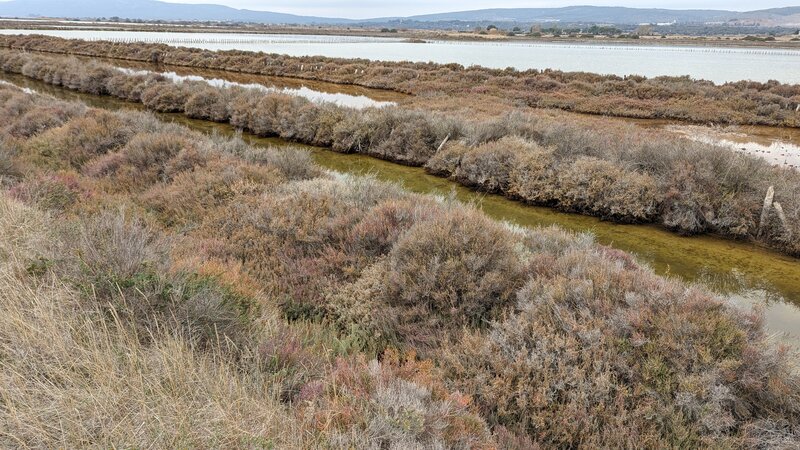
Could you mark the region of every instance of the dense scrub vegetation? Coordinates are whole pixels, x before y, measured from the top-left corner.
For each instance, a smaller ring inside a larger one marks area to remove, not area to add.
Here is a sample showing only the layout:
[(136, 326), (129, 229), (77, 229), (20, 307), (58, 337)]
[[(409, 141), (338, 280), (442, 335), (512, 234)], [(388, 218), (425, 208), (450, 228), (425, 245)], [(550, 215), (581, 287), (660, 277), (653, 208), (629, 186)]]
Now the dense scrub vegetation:
[(301, 149), (250, 147), (240, 140), (202, 135), (142, 113), (102, 111), (0, 86), (0, 181), (0, 300), (5, 308), (0, 320), (1, 445), (134, 447), (195, 446), (305, 448), (440, 448), (631, 447), (793, 447), (800, 443), (800, 386), (783, 353), (768, 346), (758, 317), (738, 312), (703, 290), (659, 277), (622, 252), (595, 244), (590, 236), (569, 234), (554, 228), (522, 229), (491, 221), (470, 207), (447, 200), (409, 194), (396, 185), (320, 171)]
[[(739, 239), (755, 239), (788, 254), (800, 255), (800, 175), (795, 169), (772, 167), (763, 160), (726, 149), (629, 126), (604, 127), (600, 124), (574, 123), (516, 112), (491, 119), (468, 121), (454, 115), (393, 107), (361, 110), (315, 103), (295, 96), (235, 88), (214, 88), (202, 82), (175, 83), (156, 74), (129, 74), (100, 63), (80, 62), (74, 59), (0, 51), (0, 65), (2, 69), (75, 90), (140, 102), (156, 112), (182, 112), (190, 117), (228, 123), (261, 136), (273, 136), (345, 152), (356, 152), (411, 165), (424, 166), (433, 173), (450, 177), (466, 185), (529, 202), (621, 222), (657, 223), (684, 234), (716, 233)], [(774, 187), (784, 218), (772, 207), (762, 224), (763, 199), (770, 186)], [(23, 126), (36, 129), (45, 118), (36, 117)]]
[(11, 48), (100, 57), (108, 57), (209, 69), (219, 69), (274, 76), (284, 76), (394, 90), (414, 94), (439, 93), (496, 96), (534, 107), (557, 108), (586, 113), (645, 118), (666, 118), (718, 124), (755, 124), (800, 127), (800, 86), (784, 84), (774, 81), (763, 83), (744, 81), (720, 85), (686, 77), (658, 77), (650, 79), (638, 76), (624, 77), (575, 72), (500, 69), (489, 69), (477, 66), (466, 67), (456, 64), (382, 62), (354, 59), (341, 59), (315, 56), (299, 57), (243, 51), (213, 51), (156, 44), (134, 43), (127, 44), (98, 41), (82, 41), (32, 35), (34, 36), (0, 36), (0, 46)]

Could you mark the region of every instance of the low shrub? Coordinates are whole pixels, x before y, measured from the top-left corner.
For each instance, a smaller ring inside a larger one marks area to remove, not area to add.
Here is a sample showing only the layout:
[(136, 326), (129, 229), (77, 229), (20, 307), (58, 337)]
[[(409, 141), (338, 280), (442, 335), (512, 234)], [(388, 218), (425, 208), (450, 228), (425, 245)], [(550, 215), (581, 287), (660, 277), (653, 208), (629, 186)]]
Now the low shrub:
[(77, 260), (61, 269), (72, 272), (73, 282), (87, 297), (92, 298), (101, 306), (112, 305), (114, 313), (126, 315), (141, 329), (147, 329), (152, 322), (171, 327), (189, 341), (199, 345), (228, 345), (246, 338), (248, 317), (255, 316), (256, 305), (253, 301), (220, 284), (213, 278), (187, 273), (168, 274), (170, 242), (141, 223), (127, 218), (124, 213), (107, 212), (79, 224), (75, 232), (75, 239), (65, 244), (70, 248), (64, 253), (77, 255)]
[(132, 188), (138, 186), (147, 186), (159, 182), (168, 181), (182, 170), (182, 166), (169, 166), (170, 160), (193, 145), (186, 136), (166, 131), (159, 133), (142, 133), (134, 135), (130, 141), (117, 152), (111, 153), (88, 164), (84, 170), (87, 175), (101, 177), (115, 176), (120, 182), (120, 188)]
[(303, 149), (291, 147), (284, 147), (282, 148), (260, 148), (248, 150), (243, 156), (249, 161), (268, 165), (276, 168), (289, 180), (306, 180), (318, 177), (322, 174), (321, 169), (314, 164), (312, 156), (310, 152)]
[(499, 140), (484, 144), (465, 154), (461, 159), (457, 169), (454, 173), (454, 177), (463, 184), (477, 187), (488, 192), (505, 193), (509, 192), (511, 185), (511, 172), (518, 167), (519, 159), (531, 152), (537, 152), (541, 151), (538, 145), (518, 137), (506, 137)]
[(230, 119), (229, 104), (230, 100), (226, 95), (228, 91), (207, 87), (209, 88), (199, 89), (189, 95), (183, 109), (188, 117), (219, 122), (228, 122)]
[(426, 170), (436, 175), (445, 176), (452, 176), (458, 169), (462, 159), (469, 151), (469, 147), (460, 142), (454, 142), (448, 143), (439, 151), (431, 157), (425, 165)]
[(221, 207), (242, 191), (250, 193), (265, 192), (268, 188), (284, 181), (282, 174), (277, 170), (268, 166), (256, 167), (241, 165), (230, 159), (221, 159), (190, 170), (181, 171), (171, 179), (169, 183), (159, 183), (142, 194), (142, 202), (156, 212), (161, 222), (167, 226), (190, 226), (199, 224), (206, 218), (207, 214), (216, 208)]
[(49, 129), (57, 127), (61, 125), (72, 117), (81, 116), (84, 111), (75, 105), (65, 104), (58, 107), (40, 106), (34, 106), (12, 122), (9, 132), (12, 136), (26, 138), (37, 135)]
[[(380, 360), (367, 363), (362, 359), (353, 361), (338, 360), (328, 382), (313, 389), (309, 386), (300, 396), (311, 399), (309, 410), (315, 412), (311, 426), (323, 431), (330, 446), (338, 448), (475, 448), (492, 447), (494, 442), (482, 419), (473, 413), (470, 399), (456, 392), (449, 392), (436, 377), (436, 371), (430, 361), (418, 361), (414, 354), (400, 356), (396, 351), (387, 351)], [(353, 414), (341, 415), (335, 412), (349, 409)]]
[(141, 92), (141, 102), (149, 109), (159, 112), (184, 112), (186, 103), (191, 91), (189, 87), (183, 84), (177, 84), (167, 81), (149, 83), (145, 89)]
[(65, 173), (44, 175), (23, 181), (15, 185), (10, 191), (11, 195), (24, 202), (37, 206), (42, 209), (57, 212), (63, 212), (76, 203), (79, 199), (91, 196), (90, 191), (81, 185), (80, 181), (74, 174)]
[(580, 157), (558, 175), (558, 192), (556, 196), (559, 205), (563, 208), (622, 222), (648, 222), (657, 216), (662, 197), (658, 184), (649, 175), (626, 171), (610, 162), (588, 157)]
[(428, 345), (438, 337), (430, 334), (467, 325), (476, 326), (499, 313), (512, 301), (515, 291), (519, 286), (522, 265), (514, 246), (516, 240), (512, 232), (474, 212), (458, 208), (438, 215), (430, 220), (417, 223), (400, 238), (387, 257), (384, 294), (388, 304), (398, 309), (402, 325), (401, 332), (407, 340)]
[(38, 143), (45, 144), (49, 157), (57, 156), (58, 160), (65, 160), (72, 168), (80, 170), (84, 163), (93, 158), (103, 155), (124, 145), (132, 135), (131, 129), (119, 119), (117, 115), (102, 111), (93, 111), (82, 117), (74, 119), (57, 128), (53, 128), (38, 136)]
[[(492, 425), (501, 425), (515, 433), (531, 436), (542, 447), (584, 445), (600, 447), (661, 446), (702, 447), (722, 443), (736, 447), (771, 440), (755, 430), (762, 426), (747, 411), (800, 411), (799, 397), (783, 384), (765, 387), (769, 380), (782, 379), (786, 374), (783, 369), (750, 366), (750, 355), (764, 351), (751, 338), (757, 335), (758, 321), (728, 310), (702, 292), (677, 286), (607, 253), (569, 251), (554, 259), (541, 254), (535, 257), (549, 262), (546, 275), (532, 276), (518, 294), (518, 313), (493, 324), (488, 332), (468, 332), (462, 342), (444, 352), (449, 377), (458, 389), (472, 396)], [(777, 443), (796, 440), (796, 417), (782, 429), (771, 428)], [(757, 400), (751, 395), (753, 387), (763, 395)], [(763, 363), (779, 356), (764, 356)]]

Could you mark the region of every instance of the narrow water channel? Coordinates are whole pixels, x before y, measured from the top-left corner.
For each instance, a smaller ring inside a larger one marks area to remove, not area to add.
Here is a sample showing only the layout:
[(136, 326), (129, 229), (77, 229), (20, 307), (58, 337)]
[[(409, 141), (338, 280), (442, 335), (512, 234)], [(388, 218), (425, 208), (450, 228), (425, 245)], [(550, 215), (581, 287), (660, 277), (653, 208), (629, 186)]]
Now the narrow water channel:
[[(160, 73), (174, 80), (202, 80), (216, 86), (236, 85), (247, 87), (259, 87), (301, 96), (317, 102), (329, 101), (344, 106), (359, 108), (390, 106), (406, 99), (408, 95), (391, 91), (330, 83), (278, 77), (272, 77), (217, 70), (158, 65), (140, 62), (99, 58), (120, 69)], [(626, 118), (622, 117), (605, 117), (605, 119), (639, 126), (646, 129), (656, 129), (666, 131), (688, 139), (729, 148), (735, 151), (762, 158), (772, 165), (791, 168), (800, 168), (800, 129), (762, 126), (727, 126), (721, 127), (687, 124), (672, 120)], [(586, 116), (588, 115), (559, 110), (560, 114)], [(88, 61), (93, 58), (80, 58)]]
[[(558, 212), (547, 208), (528, 206), (501, 196), (478, 193), (449, 180), (427, 174), (424, 169), (404, 166), (359, 154), (342, 154), (320, 148), (291, 144), (309, 150), (317, 164), (331, 170), (355, 174), (372, 174), (380, 179), (400, 183), (409, 191), (437, 195), (455, 195), (460, 201), (475, 204), (491, 217), (528, 227), (556, 225), (572, 231), (594, 233), (597, 241), (634, 254), (658, 273), (702, 284), (730, 298), (732, 302), (746, 307), (757, 306), (764, 308), (767, 328), (775, 334), (775, 339), (800, 347), (800, 260), (779, 254), (748, 243), (732, 241), (712, 236), (682, 237), (655, 226), (615, 224), (586, 216)], [(142, 105), (110, 98), (78, 93), (16, 75), (0, 73), (0, 79), (27, 88), (62, 99), (83, 101), (91, 106), (108, 109), (143, 109)], [(175, 121), (196, 130), (229, 135), (236, 132), (230, 125), (190, 119), (181, 114), (159, 114), (162, 119)], [(274, 138), (260, 138), (246, 134), (242, 137), (256, 145), (288, 145), (286, 141)]]
[(409, 95), (389, 90), (303, 79), (299, 78), (279, 77), (238, 72), (158, 64), (109, 58), (75, 56), (82, 61), (100, 61), (127, 72), (158, 73), (176, 81), (187, 80), (205, 81), (214, 86), (237, 86), (261, 89), (301, 96), (310, 100), (320, 102), (330, 102), (343, 106), (358, 108), (390, 106), (408, 98)]
[[(173, 80), (201, 80), (215, 86), (241, 86), (268, 90), (301, 96), (316, 102), (329, 102), (358, 109), (393, 105), (408, 99), (409, 95), (392, 91), (318, 81), (250, 74), (231, 71), (164, 65), (110, 58), (95, 58), (76, 56), (82, 61), (100, 60), (123, 71), (140, 71), (144, 73), (159, 73)], [(734, 126), (712, 126), (688, 124), (673, 120), (628, 118), (607, 116), (602, 119), (627, 124), (633, 124), (642, 128), (662, 130), (688, 139), (728, 148), (735, 151), (762, 158), (772, 165), (790, 168), (800, 168), (800, 129), (750, 125)], [(555, 110), (558, 114), (594, 118), (599, 116), (572, 112)]]

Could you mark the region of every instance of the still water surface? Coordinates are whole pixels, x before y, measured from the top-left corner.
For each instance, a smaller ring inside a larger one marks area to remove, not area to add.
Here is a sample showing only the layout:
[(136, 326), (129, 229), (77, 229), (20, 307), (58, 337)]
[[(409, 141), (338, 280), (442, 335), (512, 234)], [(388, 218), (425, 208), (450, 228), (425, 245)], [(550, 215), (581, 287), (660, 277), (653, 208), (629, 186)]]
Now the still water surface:
[(371, 107), (378, 108), (395, 105), (395, 102), (387, 101), (376, 101), (366, 96), (341, 93), (322, 92), (305, 86), (297, 87), (280, 87), (273, 85), (255, 82), (244, 82), (231, 81), (226, 78), (219, 78), (188, 74), (181, 74), (175, 71), (156, 71), (118, 67), (117, 69), (127, 74), (137, 75), (158, 74), (176, 82), (191, 81), (201, 81), (215, 87), (239, 87), (247, 89), (253, 89), (264, 92), (276, 92), (305, 98), (316, 103), (331, 103), (341, 106), (359, 109)]
[[(529, 206), (495, 195), (481, 194), (446, 179), (427, 174), (424, 169), (404, 166), (358, 154), (341, 154), (325, 149), (292, 144), (310, 151), (320, 166), (343, 173), (372, 174), (380, 179), (400, 183), (409, 191), (444, 196), (453, 195), (461, 201), (474, 204), (491, 217), (528, 227), (556, 225), (575, 232), (589, 232), (595, 235), (597, 241), (634, 254), (658, 273), (703, 285), (722, 294), (734, 304), (748, 308), (755, 306), (763, 308), (767, 327), (774, 335), (774, 340), (800, 347), (800, 261), (747, 243), (727, 240), (712, 236), (682, 237), (654, 226), (614, 224), (586, 216), (562, 213), (546, 208)], [(0, 79), (30, 89), (64, 99), (82, 101), (92, 106), (108, 109), (143, 109), (142, 105), (105, 97), (82, 94), (45, 84), (22, 76), (0, 73)], [(229, 125), (189, 119), (179, 114), (160, 114), (163, 119), (174, 121), (203, 132), (229, 135), (236, 132)], [(287, 141), (244, 135), (245, 139), (256, 145), (286, 145)]]
[(343, 58), (363, 58), (372, 60), (458, 63), (466, 66), (479, 65), (492, 68), (541, 69), (554, 69), (566, 71), (582, 71), (623, 76), (633, 74), (651, 77), (665, 75), (681, 76), (686, 75), (719, 83), (743, 80), (761, 81), (776, 80), (786, 83), (800, 83), (800, 45), (795, 49), (737, 48), (596, 44), (434, 41), (423, 43), (410, 43), (401, 39), (343, 36), (327, 36), (159, 32), (74, 30), (0, 30), (0, 34), (40, 34), (70, 38), (125, 41), (156, 42), (215, 50), (248, 50), (297, 56), (318, 55)]
[[(201, 80), (217, 86), (243, 86), (301, 96), (317, 102), (330, 102), (355, 108), (378, 107), (393, 105), (410, 97), (405, 94), (383, 90), (331, 83), (301, 80), (282, 77), (272, 77), (217, 70), (158, 65), (122, 60), (102, 59), (120, 70), (159, 73), (175, 80)], [(660, 129), (693, 140), (726, 147), (736, 151), (765, 159), (768, 163), (778, 166), (799, 169), (800, 165), (800, 129), (762, 126), (707, 126), (682, 123), (678, 121), (608, 117), (611, 121), (629, 123), (648, 129)], [(583, 115), (578, 113), (561, 112), (566, 115)], [(87, 61), (92, 58), (80, 58)]]

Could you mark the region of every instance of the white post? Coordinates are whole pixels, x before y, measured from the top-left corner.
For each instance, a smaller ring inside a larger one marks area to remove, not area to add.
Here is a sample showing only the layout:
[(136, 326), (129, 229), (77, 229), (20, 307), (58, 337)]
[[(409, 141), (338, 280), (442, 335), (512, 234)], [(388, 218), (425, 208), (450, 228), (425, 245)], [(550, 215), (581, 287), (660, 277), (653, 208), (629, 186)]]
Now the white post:
[(758, 231), (758, 236), (760, 237), (767, 222), (770, 209), (772, 207), (774, 195), (774, 186), (769, 186), (763, 205), (759, 226)]
[(441, 151), (444, 146), (448, 141), (451, 135), (449, 133), (444, 139), (437, 149), (437, 152)]
[(787, 219), (783, 209), (779, 202), (774, 202), (773, 205), (786, 233), (788, 238), (791, 239), (792, 235), (792, 231), (790, 227)]

